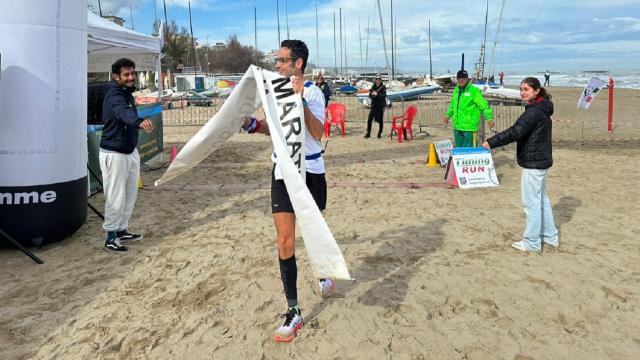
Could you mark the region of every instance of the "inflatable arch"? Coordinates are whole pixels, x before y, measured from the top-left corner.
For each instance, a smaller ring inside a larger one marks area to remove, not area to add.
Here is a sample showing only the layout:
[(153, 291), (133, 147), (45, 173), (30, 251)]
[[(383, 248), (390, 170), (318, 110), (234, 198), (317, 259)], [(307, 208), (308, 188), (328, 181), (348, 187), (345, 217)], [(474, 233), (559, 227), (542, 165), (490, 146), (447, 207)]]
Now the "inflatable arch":
[(86, 143), (87, 71), (87, 0), (22, 0), (18, 1), (0, 1), (0, 61), (0, 228), (25, 245), (38, 245), (58, 241), (72, 234), (84, 223), (87, 215), (87, 147)]

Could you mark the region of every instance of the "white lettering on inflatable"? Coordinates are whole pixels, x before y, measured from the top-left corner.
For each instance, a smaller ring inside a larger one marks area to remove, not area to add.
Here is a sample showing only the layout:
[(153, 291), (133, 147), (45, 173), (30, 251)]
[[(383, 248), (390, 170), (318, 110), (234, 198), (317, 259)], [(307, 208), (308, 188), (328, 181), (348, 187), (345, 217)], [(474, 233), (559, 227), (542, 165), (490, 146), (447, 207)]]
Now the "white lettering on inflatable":
[(57, 196), (58, 195), (54, 192), (56, 191), (46, 191), (42, 193), (40, 197), (40, 201), (43, 203), (51, 203), (55, 201)]
[(5, 193), (0, 193), (0, 205), (15, 205), (28, 204), (32, 203), (35, 204), (39, 202), (44, 203), (51, 203), (55, 201), (57, 197), (56, 192), (49, 190), (39, 194), (35, 191), (31, 192)]

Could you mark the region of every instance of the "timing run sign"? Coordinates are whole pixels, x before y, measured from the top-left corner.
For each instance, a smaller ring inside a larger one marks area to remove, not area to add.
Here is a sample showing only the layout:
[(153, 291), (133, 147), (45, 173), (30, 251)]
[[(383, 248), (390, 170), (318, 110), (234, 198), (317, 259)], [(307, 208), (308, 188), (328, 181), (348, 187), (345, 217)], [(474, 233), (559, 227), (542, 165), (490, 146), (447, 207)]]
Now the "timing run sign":
[(463, 189), (498, 186), (499, 184), (497, 176), (490, 151), (481, 147), (473, 148), (453, 148), (451, 151), (452, 160), (459, 187)]
[(448, 140), (439, 141), (434, 143), (435, 145), (437, 155), (441, 165), (441, 166), (445, 167), (448, 162), (451, 155), (451, 150), (453, 147), (451, 140), (447, 139)]

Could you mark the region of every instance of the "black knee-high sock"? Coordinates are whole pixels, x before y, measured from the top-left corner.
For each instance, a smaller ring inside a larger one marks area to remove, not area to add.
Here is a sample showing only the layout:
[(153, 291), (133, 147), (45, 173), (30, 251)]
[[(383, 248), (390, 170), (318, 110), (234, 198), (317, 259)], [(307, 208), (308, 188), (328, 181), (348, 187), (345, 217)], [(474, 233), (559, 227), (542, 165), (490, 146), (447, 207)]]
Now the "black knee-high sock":
[(287, 301), (288, 307), (293, 307), (297, 305), (297, 269), (295, 255), (287, 259), (279, 259), (279, 263), (282, 281), (285, 294)]

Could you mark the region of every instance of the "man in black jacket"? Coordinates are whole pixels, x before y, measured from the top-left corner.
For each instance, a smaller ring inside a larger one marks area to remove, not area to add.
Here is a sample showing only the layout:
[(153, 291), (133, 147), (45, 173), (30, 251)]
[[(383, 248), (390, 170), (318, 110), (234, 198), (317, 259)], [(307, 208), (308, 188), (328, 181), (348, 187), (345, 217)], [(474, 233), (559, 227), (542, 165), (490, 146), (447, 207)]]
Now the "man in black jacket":
[(120, 241), (142, 240), (143, 235), (128, 233), (128, 222), (133, 210), (137, 195), (140, 161), (139, 155), (136, 147), (138, 140), (138, 129), (142, 128), (147, 134), (153, 130), (153, 123), (148, 119), (139, 118), (132, 93), (136, 90), (134, 86), (136, 75), (134, 62), (124, 58), (116, 61), (112, 66), (112, 74), (113, 80), (109, 85), (104, 99), (102, 114), (104, 125), (101, 138), (99, 158), (103, 180), (105, 200), (105, 218), (103, 227), (107, 233), (105, 244), (105, 249), (116, 252), (123, 252), (128, 250)]

